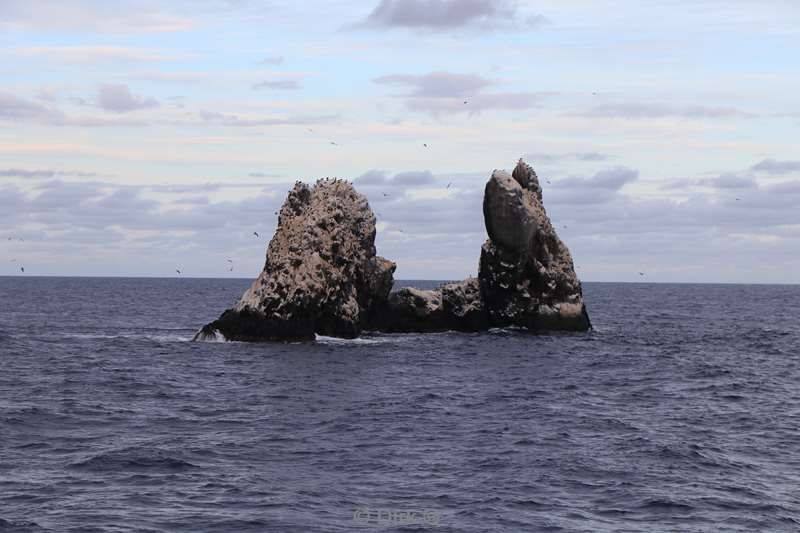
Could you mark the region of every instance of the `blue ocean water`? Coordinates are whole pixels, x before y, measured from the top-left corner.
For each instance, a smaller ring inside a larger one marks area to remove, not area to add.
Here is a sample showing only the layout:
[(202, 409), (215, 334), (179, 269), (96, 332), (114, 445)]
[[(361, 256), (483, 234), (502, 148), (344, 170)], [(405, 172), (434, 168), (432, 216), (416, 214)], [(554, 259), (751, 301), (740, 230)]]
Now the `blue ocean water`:
[(800, 527), (800, 286), (584, 284), (594, 332), (534, 335), (504, 330), (478, 334), (370, 335), (351, 341), (324, 338), (304, 344), (188, 343), (195, 330), (233, 303), (250, 282), (246, 280), (177, 279), (0, 278), (0, 531), (137, 531), (160, 532), (247, 531), (304, 532), (402, 531), (471, 532), (571, 531), (797, 531)]

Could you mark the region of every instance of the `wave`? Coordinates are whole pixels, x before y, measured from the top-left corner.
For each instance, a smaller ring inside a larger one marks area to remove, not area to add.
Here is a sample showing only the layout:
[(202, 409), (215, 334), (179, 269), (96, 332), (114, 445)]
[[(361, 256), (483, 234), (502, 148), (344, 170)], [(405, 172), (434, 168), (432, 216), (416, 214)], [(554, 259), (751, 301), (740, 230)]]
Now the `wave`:
[(197, 468), (197, 466), (176, 456), (169, 452), (156, 448), (138, 448), (134, 447), (106, 452), (84, 460), (70, 464), (70, 468), (95, 472), (133, 471), (164, 472), (172, 473)]
[(17, 533), (36, 532), (47, 531), (35, 522), (25, 521), (16, 521), (0, 518), (0, 533), (11, 532)]

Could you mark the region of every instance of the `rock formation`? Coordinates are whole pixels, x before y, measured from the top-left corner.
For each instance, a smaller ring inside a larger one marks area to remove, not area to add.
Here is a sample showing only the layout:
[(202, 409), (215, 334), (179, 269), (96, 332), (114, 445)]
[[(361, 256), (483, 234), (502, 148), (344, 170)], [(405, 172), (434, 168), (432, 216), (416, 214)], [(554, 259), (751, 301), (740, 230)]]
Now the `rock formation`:
[(375, 255), (375, 218), (365, 197), (355, 191), (351, 184), (342, 180), (319, 180), (313, 187), (298, 182), (290, 192), (280, 211), (277, 231), (268, 246), (266, 261), (263, 271), (232, 309), (225, 311), (219, 319), (207, 325), (196, 335), (195, 340), (212, 340), (220, 338), (243, 341), (290, 340), (311, 340), (318, 334), (349, 338), (358, 336), (372, 309), (386, 300), (392, 287), (395, 264)]
[(198, 333), (195, 340), (218, 339), (253, 341), (313, 339), (315, 334), (352, 338), (358, 336), (362, 329), (387, 332), (473, 331), (512, 326), (532, 330), (588, 330), (591, 326), (569, 250), (558, 237), (543, 207), (541, 186), (533, 169), (520, 160), (512, 174), (495, 170), (485, 188), (483, 212), (488, 238), (481, 248), (478, 278), (444, 284), (430, 292), (409, 287), (390, 294), (396, 264), (375, 255), (375, 219), (367, 202), (347, 181), (319, 180), (313, 188), (298, 182), (282, 207), (277, 232), (269, 244), (265, 269), (236, 305)]
[(445, 330), (478, 331), (494, 327), (514, 326), (531, 330), (588, 330), (591, 326), (582, 298), (581, 285), (575, 273), (570, 252), (557, 235), (543, 207), (541, 186), (533, 169), (520, 160), (512, 174), (495, 170), (485, 188), (483, 211), (488, 237), (481, 250), (478, 279), (471, 278), (461, 282), (445, 284), (430, 292), (406, 287), (392, 294), (375, 314), (367, 329), (392, 332), (441, 331)]
[(587, 330), (591, 327), (582, 297), (581, 285), (576, 275), (570, 252), (555, 232), (542, 203), (542, 191), (534, 169), (520, 160), (512, 174), (502, 171), (495, 171), (486, 186), (483, 207), (485, 224), (489, 238), (482, 246), (479, 269), (480, 288), (484, 306), (492, 326), (518, 326), (533, 330)]

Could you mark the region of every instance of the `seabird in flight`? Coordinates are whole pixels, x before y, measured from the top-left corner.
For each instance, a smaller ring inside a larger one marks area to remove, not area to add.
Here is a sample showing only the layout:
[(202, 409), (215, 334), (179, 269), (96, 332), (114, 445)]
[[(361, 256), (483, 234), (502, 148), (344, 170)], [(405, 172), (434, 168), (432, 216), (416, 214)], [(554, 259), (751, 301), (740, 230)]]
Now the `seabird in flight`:
[(258, 232), (255, 232), (254, 230), (253, 234), (258, 238), (259, 238), (259, 236)]

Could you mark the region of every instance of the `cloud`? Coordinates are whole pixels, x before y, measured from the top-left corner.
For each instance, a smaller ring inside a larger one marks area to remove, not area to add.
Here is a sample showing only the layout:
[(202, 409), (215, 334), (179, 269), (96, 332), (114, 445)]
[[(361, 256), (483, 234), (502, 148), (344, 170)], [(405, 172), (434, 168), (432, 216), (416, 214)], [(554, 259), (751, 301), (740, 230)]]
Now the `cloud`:
[(284, 61), (284, 56), (268, 56), (259, 61), (259, 64), (264, 65), (281, 65)]
[(404, 87), (410, 90), (397, 96), (405, 99), (407, 107), (413, 111), (427, 112), (434, 115), (460, 113), (476, 113), (487, 110), (498, 109), (523, 109), (533, 107), (549, 93), (515, 92), (504, 92), (486, 93), (485, 89), (496, 83), (479, 75), (451, 73), (444, 71), (436, 71), (421, 75), (407, 75), (395, 74), (373, 78), (374, 83), (385, 85)]
[(639, 171), (622, 166), (618, 166), (612, 168), (600, 171), (588, 178), (576, 178), (576, 177), (564, 179), (557, 182), (558, 187), (563, 188), (598, 189), (618, 190), (626, 184), (630, 183), (638, 179)]
[(543, 164), (550, 164), (564, 161), (597, 162), (609, 160), (609, 155), (596, 152), (577, 152), (557, 154), (538, 153), (535, 152), (526, 154), (524, 158), (534, 163)]
[(198, 24), (190, 17), (159, 10), (152, 3), (139, 0), (120, 0), (116, 2), (110, 2), (94, 0), (3, 0), (0, 4), (0, 28), (13, 29), (92, 31), (96, 32), (118, 34), (175, 32), (189, 30)]
[(622, 166), (618, 166), (599, 171), (590, 177), (572, 177), (559, 180), (550, 185), (544, 185), (546, 193), (546, 203), (551, 201), (557, 204), (580, 204), (585, 205), (606, 203), (615, 197), (622, 187), (637, 180), (639, 176), (639, 171)]
[(252, 178), (268, 178), (281, 177), (284, 175), (280, 174), (273, 173), (255, 172), (251, 172), (247, 175)]
[(371, 170), (354, 179), (354, 184), (358, 187), (364, 186), (368, 187), (372, 186), (393, 187), (413, 187), (425, 185), (431, 185), (436, 183), (436, 179), (430, 171), (410, 171), (398, 173), (390, 177), (386, 172), (378, 170)]
[(541, 16), (522, 13), (515, 2), (503, 0), (381, 0), (369, 15), (354, 27), (379, 28), (399, 28), (429, 30), (451, 30), (470, 27), (487, 30), (501, 28), (532, 29), (540, 26), (547, 20)]
[(419, 98), (463, 98), (469, 95), (479, 92), (494, 83), (490, 80), (474, 74), (459, 74), (442, 71), (436, 71), (423, 75), (401, 75), (397, 74), (383, 76), (373, 79), (373, 83), (411, 88), (411, 92), (404, 95)]
[(28, 100), (23, 99), (7, 93), (0, 92), (0, 120), (6, 120), (16, 122), (28, 122), (58, 126), (93, 127), (142, 126), (143, 122), (125, 119), (113, 119), (90, 117), (70, 117), (54, 106), (48, 106)]
[(58, 176), (93, 177), (98, 175), (93, 172), (87, 172), (44, 169), (27, 170), (25, 169), (12, 168), (10, 169), (0, 169), (0, 177), (16, 177), (34, 179), (40, 179), (51, 178)]
[(757, 188), (757, 184), (753, 178), (740, 173), (728, 172), (721, 175), (715, 178), (701, 180), (697, 182), (700, 185), (711, 187), (717, 189), (752, 189)]
[(111, 62), (152, 62), (169, 61), (184, 58), (185, 55), (168, 54), (157, 50), (116, 46), (37, 46), (35, 47), (20, 47), (9, 49), (8, 52), (14, 55), (25, 57), (33, 57), (42, 56), (47, 59), (61, 62), (84, 63)]
[(275, 80), (273, 81), (263, 81), (253, 85), (252, 87), (254, 90), (263, 89), (286, 90), (298, 90), (302, 88), (301, 84), (296, 80)]
[(158, 107), (160, 104), (157, 100), (132, 94), (126, 85), (118, 84), (109, 84), (100, 86), (96, 97), (97, 105), (104, 110), (119, 113), (124, 113), (144, 109)]
[(800, 171), (800, 161), (794, 160), (779, 161), (774, 159), (764, 159), (764, 160), (752, 166), (750, 170), (757, 172), (761, 172), (773, 175), (782, 175)]
[(700, 119), (718, 119), (751, 118), (753, 115), (731, 107), (686, 106), (681, 107), (655, 103), (640, 104), (635, 102), (625, 104), (608, 104), (595, 107), (587, 111), (574, 114), (580, 116), (592, 118), (615, 118), (638, 119), (671, 118)]
[(339, 116), (335, 115), (299, 116), (295, 116), (283, 118), (256, 118), (252, 119), (239, 117), (238, 115), (206, 111), (200, 111), (199, 116), (203, 121), (231, 127), (250, 127), (269, 126), (292, 125), (311, 125), (338, 120)]
[[(225, 257), (234, 257), (247, 276), (255, 276), (263, 264), (264, 247), (276, 224), (272, 214), (286, 197), (286, 185), (278, 184), (263, 193), (236, 200), (221, 200), (215, 189), (192, 186), (167, 188), (51, 180), (27, 190), (12, 186), (0, 188), (0, 216), (6, 233), (25, 235), (26, 263), (36, 264), (36, 253), (59, 254), (50, 273), (64, 273), (67, 261), (84, 262), (83, 270), (124, 251), (128, 267), (153, 275), (175, 262), (196, 275), (226, 275)], [(723, 265), (734, 265), (743, 272), (759, 267), (765, 256), (776, 258), (775, 265), (792, 258), (798, 244), (796, 214), (800, 199), (800, 179), (751, 189), (744, 195), (732, 188), (693, 193), (686, 201), (638, 199), (628, 195), (624, 186), (638, 179), (638, 171), (624, 167), (613, 167), (589, 176), (543, 184), (545, 204), (554, 224), (580, 266), (594, 266), (593, 277), (625, 278), (624, 270), (646, 270), (652, 279), (671, 269), (677, 269), (672, 279), (726, 279)], [(487, 172), (461, 176), (454, 187), (444, 192), (444, 184), (448, 179), (419, 170), (391, 174), (373, 169), (354, 181), (374, 207), (378, 221), (378, 253), (398, 262), (398, 277), (445, 277), (475, 272), (480, 246), (486, 237), (480, 208)], [(411, 193), (430, 191), (438, 182), (444, 194), (435, 197)], [(133, 270), (120, 271), (109, 258), (107, 273), (132, 274)], [(263, 234), (265, 242), (255, 241), (252, 230)]]
[(0, 92), (0, 119), (13, 120), (28, 120), (44, 122), (49, 122), (59, 118), (63, 119), (63, 114), (58, 111), (54, 108), (20, 98), (8, 93)]

